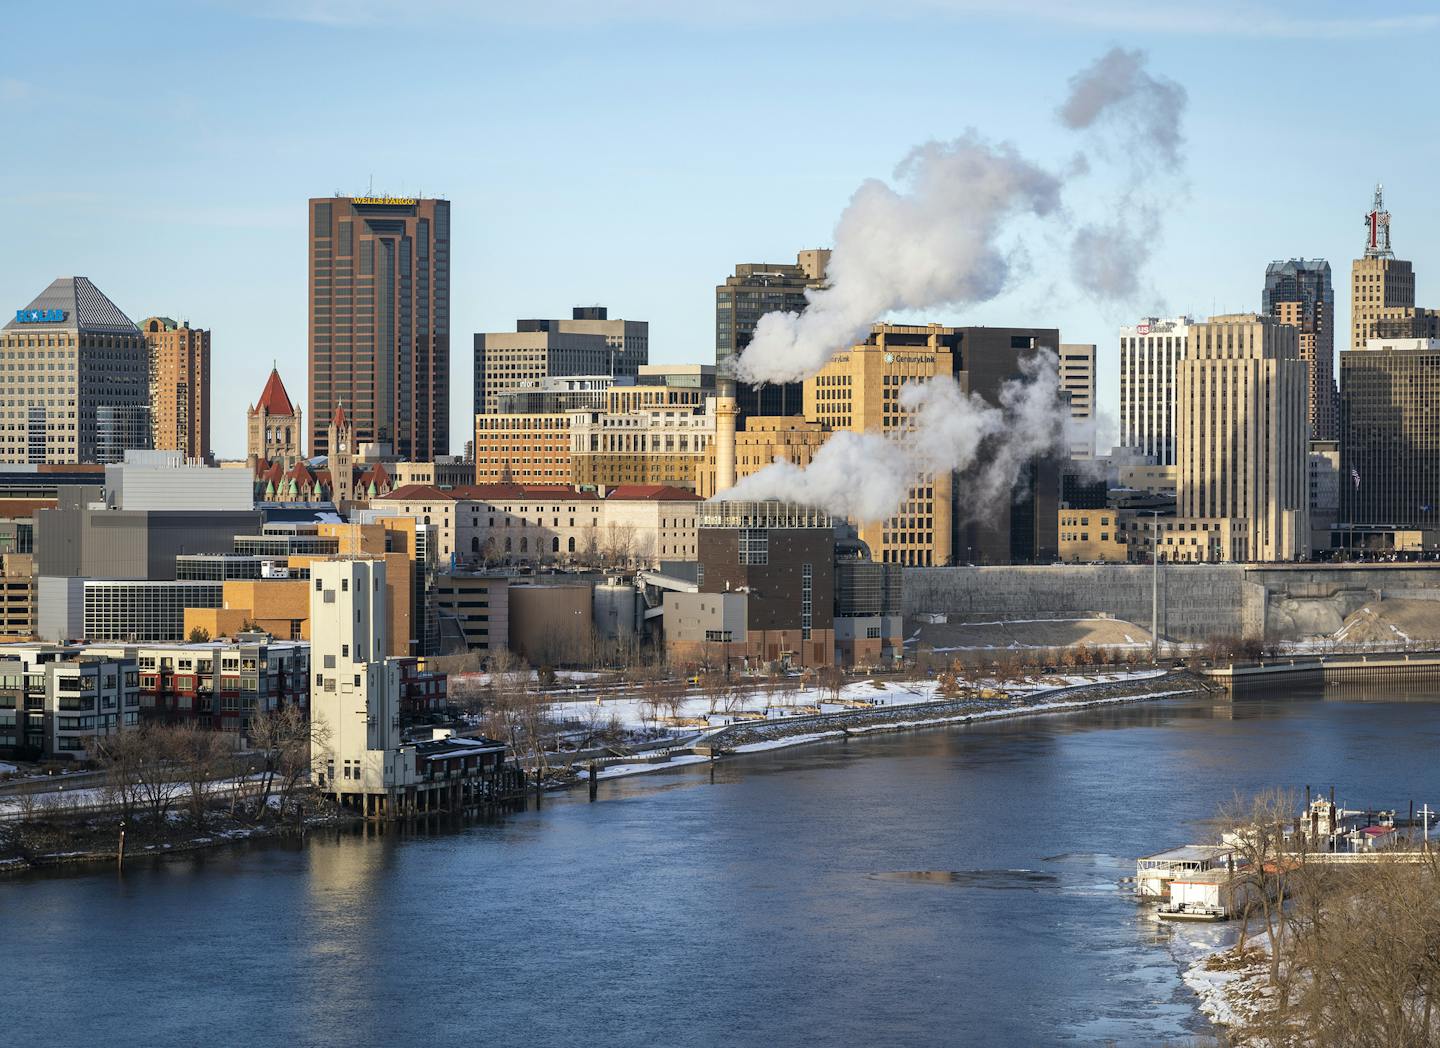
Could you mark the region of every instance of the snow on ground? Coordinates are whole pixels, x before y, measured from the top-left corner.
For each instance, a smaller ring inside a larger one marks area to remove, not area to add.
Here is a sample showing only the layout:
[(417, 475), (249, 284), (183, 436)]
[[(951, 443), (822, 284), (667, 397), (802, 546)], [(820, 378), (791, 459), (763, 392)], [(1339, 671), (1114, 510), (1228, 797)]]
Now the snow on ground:
[(0, 762), (0, 774), (17, 774), (19, 769), (16, 765), (5, 762)]
[[(820, 707), (823, 712), (839, 712), (843, 707), (832, 704), (831, 693), (824, 688), (797, 688), (791, 691), (757, 688), (745, 693), (727, 710), (720, 706), (712, 712), (710, 700), (698, 691), (690, 691), (678, 708), (680, 718), (707, 721), (710, 728), (755, 719), (755, 714), (765, 714), (767, 719), (780, 719), (800, 712), (797, 707)], [(669, 714), (668, 707), (651, 714), (642, 695), (637, 692), (613, 693), (553, 702), (551, 709), (560, 720), (585, 723), (594, 718), (604, 723), (617, 718), (624, 730), (638, 730), (664, 723)], [(840, 693), (841, 703), (865, 700), (879, 707), (901, 706), (945, 700), (938, 693), (938, 682), (932, 679), (913, 681), (867, 679), (848, 683)], [(1056, 688), (1130, 680), (1141, 680), (1164, 674), (1162, 670), (1146, 670), (1129, 673), (1056, 673), (1007, 684), (989, 680), (976, 680), (976, 686), (1030, 696)]]
[[(102, 807), (111, 803), (104, 788), (61, 789), (36, 793), (34, 806), (36, 810), (53, 809), (69, 810)], [(259, 774), (242, 779), (228, 779), (214, 783), (213, 796), (226, 796), (236, 791), (242, 781), (258, 781), (265, 776)], [(16, 795), (8, 795), (0, 799), (0, 819), (16, 816), (23, 811), (23, 801)], [(175, 804), (182, 804), (189, 795), (189, 786), (176, 781), (173, 785), (172, 799)]]
[[(669, 762), (653, 763), (612, 763), (601, 766), (598, 770), (596, 778), (602, 780), (665, 770), (691, 764), (709, 762), (709, 757), (692, 754), (683, 754), (673, 757)], [(581, 769), (578, 777), (583, 780), (589, 778), (588, 769)]]
[(1181, 970), (1182, 981), (1198, 996), (1200, 1011), (1209, 1021), (1234, 1033), (1242, 1029), (1254, 1018), (1257, 1007), (1268, 994), (1268, 960), (1263, 931), (1253, 925), (1247, 940), (1246, 961), (1240, 962), (1230, 953), (1240, 934), (1236, 924), (1197, 924), (1173, 924), (1170, 950)]

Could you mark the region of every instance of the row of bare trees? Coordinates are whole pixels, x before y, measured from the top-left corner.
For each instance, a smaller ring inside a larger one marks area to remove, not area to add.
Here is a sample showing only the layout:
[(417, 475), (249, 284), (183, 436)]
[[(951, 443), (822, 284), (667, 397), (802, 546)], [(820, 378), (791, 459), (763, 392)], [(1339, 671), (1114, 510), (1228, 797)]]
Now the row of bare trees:
[(289, 706), (254, 717), (250, 725), (251, 752), (238, 754), (230, 737), (192, 724), (154, 724), (96, 739), (90, 756), (104, 773), (105, 802), (128, 822), (140, 819), (162, 824), (178, 811), (195, 829), (205, 829), (214, 813), (228, 806), (229, 814), (260, 821), (274, 817), (282, 820), (297, 814), (296, 796), (308, 785), (312, 761), (312, 727), (300, 707)]
[(1235, 887), (1245, 905), (1237, 954), (1244, 956), (1249, 936), (1263, 935), (1268, 949), (1268, 989), (1240, 1037), (1277, 1048), (1310, 1048), (1318, 1045), (1369, 1048), (1440, 1045), (1440, 855), (1430, 851), (1381, 853), (1366, 862), (1319, 861), (1306, 835), (1293, 832), (1298, 798), (1281, 790), (1226, 805), (1220, 822), (1230, 830), (1225, 839), (1239, 852)]

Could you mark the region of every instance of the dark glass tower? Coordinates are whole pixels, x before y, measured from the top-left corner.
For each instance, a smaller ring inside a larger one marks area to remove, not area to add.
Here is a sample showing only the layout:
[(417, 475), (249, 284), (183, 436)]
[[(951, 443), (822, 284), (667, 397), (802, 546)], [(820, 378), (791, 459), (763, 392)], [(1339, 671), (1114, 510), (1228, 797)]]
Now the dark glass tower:
[(444, 200), (383, 197), (312, 198), (309, 203), (309, 443), (311, 454), (328, 454), (326, 424), (341, 404), (353, 426), (356, 443), (384, 443), (403, 459), (425, 461), (448, 453), (450, 203)]
[[(776, 311), (802, 312), (807, 306), (806, 289), (822, 287), (831, 251), (822, 248), (800, 252), (795, 264), (750, 263), (737, 265), (734, 274), (716, 288), (716, 364), (719, 375), (733, 374), (734, 362), (752, 338), (756, 324), (765, 313)], [(800, 414), (803, 410), (803, 382), (757, 385), (737, 381), (736, 397), (739, 421), (754, 416), (783, 416)]]

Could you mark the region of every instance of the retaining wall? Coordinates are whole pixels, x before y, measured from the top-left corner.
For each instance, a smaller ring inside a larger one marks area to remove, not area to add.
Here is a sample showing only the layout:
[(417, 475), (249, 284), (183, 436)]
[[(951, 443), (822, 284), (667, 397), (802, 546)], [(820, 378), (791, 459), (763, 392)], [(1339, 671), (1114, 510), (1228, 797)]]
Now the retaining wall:
[[(1349, 615), (1367, 603), (1386, 597), (1440, 600), (1440, 564), (1331, 565), (1176, 564), (1161, 567), (1159, 610), (1161, 636), (1183, 641), (1200, 641), (1220, 634), (1275, 641), (1312, 639), (1332, 635)], [(1108, 615), (1148, 627), (1151, 620), (1151, 567), (1146, 565), (1058, 565), (905, 569), (905, 615), (943, 614), (952, 622), (988, 622)]]

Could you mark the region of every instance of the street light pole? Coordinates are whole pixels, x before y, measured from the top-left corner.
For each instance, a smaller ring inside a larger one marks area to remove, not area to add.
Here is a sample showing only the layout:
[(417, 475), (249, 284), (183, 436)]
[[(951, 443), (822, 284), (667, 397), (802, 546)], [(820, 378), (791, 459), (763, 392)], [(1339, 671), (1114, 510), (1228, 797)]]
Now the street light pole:
[(1158, 562), (1159, 555), (1158, 532), (1158, 510), (1149, 510), (1152, 517), (1152, 619), (1151, 623), (1152, 643), (1152, 664), (1158, 664)]

